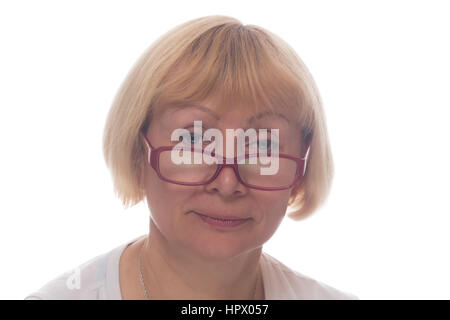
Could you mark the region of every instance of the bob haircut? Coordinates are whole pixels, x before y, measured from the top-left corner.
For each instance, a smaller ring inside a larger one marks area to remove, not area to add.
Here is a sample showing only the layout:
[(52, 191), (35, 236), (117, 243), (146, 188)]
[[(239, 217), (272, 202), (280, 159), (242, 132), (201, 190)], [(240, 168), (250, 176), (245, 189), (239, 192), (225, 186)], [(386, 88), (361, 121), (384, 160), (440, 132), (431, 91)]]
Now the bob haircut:
[(267, 30), (255, 25), (244, 25), (236, 18), (220, 15), (212, 15), (191, 20), (175, 27), (160, 37), (145, 50), (130, 70), (115, 96), (106, 120), (103, 139), (103, 151), (106, 163), (112, 175), (115, 192), (125, 207), (133, 206), (144, 199), (143, 179), (147, 156), (145, 147), (139, 133), (148, 129), (153, 114), (169, 105), (180, 103), (193, 103), (212, 98), (216, 101), (220, 112), (238, 104), (253, 111), (266, 110), (289, 110), (295, 114), (294, 123), (298, 124), (303, 143), (302, 148), (308, 139), (311, 143), (305, 176), (293, 187), (286, 214), (295, 221), (308, 216), (324, 203), (330, 190), (334, 172), (334, 166), (327, 133), (326, 121), (319, 92), (309, 71), (295, 51), (281, 38)]

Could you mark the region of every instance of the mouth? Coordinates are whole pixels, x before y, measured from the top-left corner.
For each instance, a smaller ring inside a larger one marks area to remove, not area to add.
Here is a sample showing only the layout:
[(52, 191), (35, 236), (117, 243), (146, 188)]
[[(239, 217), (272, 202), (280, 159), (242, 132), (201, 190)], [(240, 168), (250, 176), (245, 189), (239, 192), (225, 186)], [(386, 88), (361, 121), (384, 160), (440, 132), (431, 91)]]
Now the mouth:
[(243, 218), (218, 216), (216, 215), (200, 213), (195, 211), (191, 211), (200, 217), (204, 222), (211, 226), (216, 227), (230, 228), (239, 226), (251, 220), (251, 218)]

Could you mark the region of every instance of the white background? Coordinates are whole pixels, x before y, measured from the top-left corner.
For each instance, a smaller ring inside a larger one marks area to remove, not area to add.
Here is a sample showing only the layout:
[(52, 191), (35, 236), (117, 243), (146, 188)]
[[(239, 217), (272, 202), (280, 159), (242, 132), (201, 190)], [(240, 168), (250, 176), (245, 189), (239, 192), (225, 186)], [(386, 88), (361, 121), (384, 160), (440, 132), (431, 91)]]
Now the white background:
[(450, 164), (449, 138), (450, 104), (449, 90), (450, 76), (450, 9), (445, 1), (131, 1), (1, 1), (0, 6), (0, 237), (1, 248), (0, 299), (21, 299), (61, 273), (148, 231), (148, 208), (143, 204), (125, 210), (113, 192), (111, 178), (103, 159), (101, 143), (105, 119), (114, 95), (126, 74), (141, 53), (158, 37), (180, 23), (206, 15), (219, 14), (234, 16), (246, 24), (259, 25), (279, 35), (295, 49), (313, 74), (323, 98), (336, 170), (332, 191), (325, 205), (310, 218), (301, 222), (285, 220), (275, 235), (264, 247), (267, 252), (297, 271), (364, 299), (449, 299), (450, 275), (449, 236), (450, 214), (449, 196)]

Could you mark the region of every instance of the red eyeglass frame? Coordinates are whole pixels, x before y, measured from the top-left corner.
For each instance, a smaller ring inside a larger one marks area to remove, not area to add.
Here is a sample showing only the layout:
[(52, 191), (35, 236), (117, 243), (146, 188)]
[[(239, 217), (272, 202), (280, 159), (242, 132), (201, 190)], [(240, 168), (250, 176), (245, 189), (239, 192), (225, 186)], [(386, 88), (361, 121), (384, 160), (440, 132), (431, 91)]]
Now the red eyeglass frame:
[(304, 153), (302, 158), (297, 157), (287, 154), (278, 154), (279, 157), (286, 158), (296, 161), (297, 165), (296, 174), (293, 181), (289, 186), (281, 187), (265, 187), (255, 186), (247, 183), (242, 180), (239, 173), (237, 159), (239, 157), (235, 156), (232, 164), (226, 163), (226, 157), (223, 157), (222, 163), (215, 164), (218, 166), (216, 171), (210, 179), (204, 182), (196, 183), (186, 183), (174, 181), (166, 178), (160, 173), (159, 163), (160, 153), (164, 151), (173, 150), (176, 146), (162, 146), (157, 148), (153, 147), (147, 136), (140, 130), (140, 135), (144, 140), (148, 148), (148, 155), (147, 160), (155, 171), (160, 179), (167, 182), (179, 185), (192, 186), (206, 185), (214, 181), (224, 167), (232, 167), (239, 182), (246, 187), (259, 190), (270, 191), (275, 191), (288, 189), (292, 187), (298, 180), (304, 176), (306, 169), (307, 160), (310, 149), (311, 139), (308, 139), (306, 145), (306, 150)]

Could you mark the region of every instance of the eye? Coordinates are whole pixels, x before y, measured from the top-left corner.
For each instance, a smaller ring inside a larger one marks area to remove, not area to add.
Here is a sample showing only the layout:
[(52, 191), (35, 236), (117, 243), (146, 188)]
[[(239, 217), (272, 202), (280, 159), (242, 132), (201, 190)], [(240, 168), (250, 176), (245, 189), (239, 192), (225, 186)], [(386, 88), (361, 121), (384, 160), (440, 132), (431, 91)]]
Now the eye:
[(271, 149), (272, 145), (272, 143), (274, 147), (278, 145), (276, 142), (269, 139), (265, 140), (258, 140), (254, 142), (248, 144), (251, 145), (257, 144), (257, 148), (259, 149), (260, 147), (262, 150), (266, 150)]
[(258, 147), (264, 149), (271, 149), (273, 144), (274, 147), (278, 145), (275, 141), (269, 139), (267, 140), (260, 140), (258, 141), (259, 145)]
[(188, 132), (190, 133), (184, 134), (185, 135), (179, 137), (179, 141), (183, 140), (191, 145), (192, 145), (198, 142), (199, 141), (201, 141), (202, 137), (201, 135), (195, 135), (195, 133), (191, 131)]

